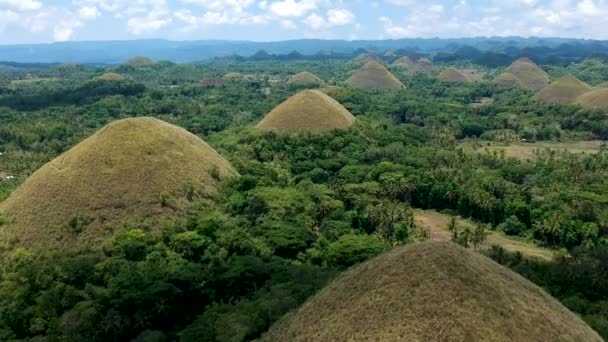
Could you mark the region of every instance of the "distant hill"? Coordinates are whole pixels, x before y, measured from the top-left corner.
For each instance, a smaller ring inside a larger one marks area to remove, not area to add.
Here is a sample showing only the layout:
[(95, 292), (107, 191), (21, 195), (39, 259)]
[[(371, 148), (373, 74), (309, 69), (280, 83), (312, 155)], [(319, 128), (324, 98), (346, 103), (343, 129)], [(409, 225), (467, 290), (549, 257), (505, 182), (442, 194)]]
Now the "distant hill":
[(345, 129), (350, 127), (355, 123), (356, 119), (350, 112), (334, 99), (319, 90), (304, 90), (286, 100), (270, 112), (256, 127), (262, 130), (293, 133), (302, 132), (323, 132), (335, 129)]
[(292, 76), (286, 84), (298, 87), (312, 87), (321, 85), (322, 81), (319, 77), (307, 71), (305, 71)]
[(360, 89), (366, 91), (371, 91), (394, 90), (404, 89), (406, 87), (396, 77), (381, 64), (375, 61), (370, 61), (355, 71), (345, 82), (354, 88)]
[(550, 103), (567, 104), (574, 103), (582, 95), (593, 90), (594, 88), (571, 75), (566, 75), (543, 89), (536, 95), (536, 98), (544, 102)]
[(577, 99), (577, 103), (582, 106), (588, 108), (597, 108), (608, 109), (608, 88), (600, 88), (598, 89), (584, 94)]
[(504, 71), (515, 75), (517, 79), (519, 79), (521, 85), (528, 90), (537, 91), (542, 89), (548, 85), (551, 81), (549, 75), (534, 62), (528, 58), (520, 58), (511, 64), (511, 66)]
[(451, 67), (449, 67), (440, 73), (437, 77), (440, 81), (449, 82), (471, 82), (471, 79), (466, 75), (460, 71), (455, 68)]
[(493, 37), (488, 38), (436, 39), (362, 40), (347, 41), (343, 40), (321, 40), (311, 39), (271, 42), (227, 41), (178, 41), (156, 40), (111, 41), (61, 42), (63, 43), (11, 45), (0, 46), (0, 61), (27, 63), (49, 63), (76, 62), (86, 64), (119, 64), (124, 63), (133, 56), (142, 55), (157, 61), (167, 60), (175, 62), (194, 62), (207, 60), (217, 57), (231, 57), (278, 58), (292, 59), (306, 56), (310, 58), (340, 58), (351, 59), (362, 53), (372, 53), (382, 56), (388, 50), (393, 50), (398, 57), (404, 51), (412, 51), (432, 55), (443, 56), (442, 61), (465, 59), (474, 60), (483, 65), (496, 66), (504, 65), (521, 56), (529, 56), (541, 64), (576, 61), (599, 54), (608, 54), (608, 41), (597, 41), (555, 38)]
[(574, 341), (601, 342), (602, 338), (577, 316), (540, 288), (519, 275), (486, 257), (449, 242), (429, 242), (414, 244), (382, 255), (349, 271), (331, 283), (299, 309), (278, 323), (263, 337), (262, 341), (462, 341), (569, 342)]

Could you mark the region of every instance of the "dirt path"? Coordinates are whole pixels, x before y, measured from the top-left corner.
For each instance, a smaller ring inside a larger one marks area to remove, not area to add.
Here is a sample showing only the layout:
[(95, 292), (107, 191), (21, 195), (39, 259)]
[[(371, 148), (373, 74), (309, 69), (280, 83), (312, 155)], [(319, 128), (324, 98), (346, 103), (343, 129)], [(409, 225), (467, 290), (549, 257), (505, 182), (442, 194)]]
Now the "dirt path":
[[(498, 232), (488, 231), (488, 235), (484, 246), (489, 247), (493, 245), (498, 245), (511, 252), (521, 252), (524, 256), (529, 257), (538, 258), (546, 260), (552, 260), (553, 254), (551, 250), (536, 246), (529, 242), (506, 236)], [(450, 241), (451, 235), (447, 228), (449, 221), (449, 216), (430, 210), (416, 210), (415, 215), (416, 223), (430, 234), (430, 238), (435, 241)], [(468, 226), (473, 227), (474, 225), (471, 221), (458, 217), (458, 224), (461, 226)]]

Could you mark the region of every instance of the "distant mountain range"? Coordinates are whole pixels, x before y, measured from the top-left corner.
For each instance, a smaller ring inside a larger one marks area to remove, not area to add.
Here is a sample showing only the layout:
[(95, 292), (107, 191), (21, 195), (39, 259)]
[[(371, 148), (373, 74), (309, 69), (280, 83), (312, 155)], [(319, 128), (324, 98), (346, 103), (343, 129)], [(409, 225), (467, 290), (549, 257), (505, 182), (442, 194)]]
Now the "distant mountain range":
[(9, 45), (0, 45), (0, 61), (23, 63), (71, 63), (94, 64), (119, 64), (136, 55), (141, 55), (157, 60), (165, 60), (175, 62), (200, 62), (220, 57), (237, 56), (243, 57), (273, 55), (309, 56), (342, 57), (353, 55), (363, 51), (384, 54), (387, 50), (422, 54), (442, 59), (479, 57), (485, 54), (493, 54), (505, 59), (521, 55), (545, 59), (550, 58), (558, 58), (562, 61), (577, 60), (599, 54), (608, 54), (608, 41), (585, 40), (553, 38), (496, 37), (491, 38), (433, 39), (416, 39), (353, 41), (337, 40), (299, 40), (272, 42), (228, 41), (178, 41), (156, 40), (111, 41), (68, 42), (47, 44)]

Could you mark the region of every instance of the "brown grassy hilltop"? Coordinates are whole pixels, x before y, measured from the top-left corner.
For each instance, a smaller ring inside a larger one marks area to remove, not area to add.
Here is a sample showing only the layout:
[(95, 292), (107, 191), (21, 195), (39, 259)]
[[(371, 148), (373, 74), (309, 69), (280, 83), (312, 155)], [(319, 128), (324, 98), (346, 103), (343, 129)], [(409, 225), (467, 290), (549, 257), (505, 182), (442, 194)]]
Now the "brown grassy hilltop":
[(355, 71), (345, 82), (354, 88), (369, 91), (397, 90), (406, 88), (390, 71), (388, 71), (381, 63), (370, 61)]
[(305, 90), (291, 97), (272, 110), (257, 126), (258, 129), (292, 133), (301, 132), (322, 132), (337, 129), (345, 129), (351, 127), (355, 122), (355, 117), (345, 108), (335, 100), (319, 90)]
[(536, 95), (536, 98), (541, 101), (550, 103), (569, 104), (576, 102), (577, 98), (584, 94), (593, 90), (594, 88), (571, 75), (566, 75), (543, 89)]
[(126, 79), (124, 76), (117, 73), (112, 72), (108, 72), (96, 78), (99, 80), (110, 81), (120, 81)]
[(593, 91), (586, 93), (582, 95), (577, 99), (576, 103), (584, 107), (589, 108), (601, 108), (608, 109), (608, 88), (600, 88)]
[(468, 76), (461, 72), (455, 68), (451, 67), (449, 67), (440, 73), (437, 77), (440, 81), (449, 82), (471, 82), (471, 81)]
[(515, 75), (520, 81), (523, 87), (529, 90), (538, 91), (550, 84), (550, 78), (548, 74), (534, 63), (533, 61), (527, 58), (521, 58), (514, 62), (511, 66), (507, 68), (505, 72)]
[(141, 56), (137, 56), (132, 58), (127, 61), (127, 64), (134, 67), (144, 66), (154, 64), (154, 61), (146, 57)]
[(498, 87), (503, 88), (524, 87), (523, 83), (522, 82), (518, 77), (513, 74), (509, 72), (505, 72), (495, 77), (494, 82)]
[(407, 56), (404, 56), (399, 58), (392, 63), (393, 66), (407, 69), (414, 68), (416, 67), (416, 63)]
[[(214, 194), (219, 180), (238, 175), (231, 165), (212, 148), (198, 137), (181, 128), (153, 118), (133, 118), (112, 122), (62, 155), (45, 165), (32, 175), (0, 205), (0, 213), (9, 220), (0, 231), (0, 243), (5, 244), (11, 240), (22, 246), (53, 247), (66, 244), (74, 247), (95, 245), (125, 223), (142, 220), (153, 223), (188, 205), (193, 196), (205, 196)], [(167, 203), (163, 203), (163, 196), (167, 196)]]
[(289, 85), (300, 87), (313, 87), (321, 85), (322, 81), (319, 77), (309, 72), (305, 71), (297, 74), (291, 77), (287, 83)]
[(295, 312), (278, 323), (263, 337), (263, 341), (394, 341), (464, 341), (567, 342), (578, 341), (582, 342), (603, 341), (600, 337), (579, 318), (538, 287), (512, 271), (481, 255), (448, 242), (427, 242), (408, 246), (380, 256), (347, 272), (329, 285)]
[(381, 62), (381, 59), (376, 55), (372, 53), (365, 53), (359, 55), (353, 59), (353, 62), (357, 64), (364, 64), (371, 61), (377, 62)]
[(425, 58), (420, 58), (416, 63), (417, 70), (421, 72), (428, 72), (433, 70), (434, 66), (432, 62), (429, 59)]

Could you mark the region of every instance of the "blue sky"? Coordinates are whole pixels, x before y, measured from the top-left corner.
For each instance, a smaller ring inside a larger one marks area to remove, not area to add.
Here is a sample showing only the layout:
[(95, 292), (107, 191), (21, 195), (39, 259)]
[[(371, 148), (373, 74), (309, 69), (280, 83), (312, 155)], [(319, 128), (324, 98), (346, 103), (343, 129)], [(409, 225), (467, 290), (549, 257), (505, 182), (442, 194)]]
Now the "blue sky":
[(372, 1), (356, 0), (349, 1), (343, 0), (0, 0), (0, 44), (37, 43), (77, 40), (116, 40), (150, 38), (162, 38), (176, 40), (217, 39), (267, 41), (305, 38), (374, 39), (417, 37), (443, 37), (500, 36), (516, 35), (608, 39), (608, 0), (376, 0)]

